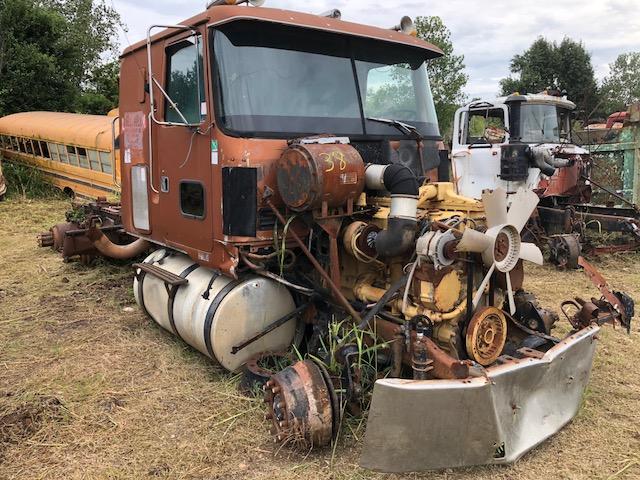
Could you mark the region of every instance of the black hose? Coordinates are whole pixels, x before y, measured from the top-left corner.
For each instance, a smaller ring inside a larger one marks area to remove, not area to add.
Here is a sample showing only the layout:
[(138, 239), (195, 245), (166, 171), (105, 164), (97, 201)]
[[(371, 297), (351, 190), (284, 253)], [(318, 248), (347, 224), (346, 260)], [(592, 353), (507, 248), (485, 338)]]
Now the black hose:
[[(383, 257), (393, 257), (398, 256), (406, 252), (414, 243), (417, 224), (417, 220), (413, 212), (414, 218), (396, 217), (389, 217), (386, 230), (379, 232), (375, 239), (375, 248), (378, 254)], [(419, 191), (418, 181), (415, 175), (408, 167), (398, 164), (391, 164), (385, 170), (383, 176), (383, 182), (386, 189), (391, 193), (392, 200), (392, 207), (394, 202), (402, 201), (402, 197), (418, 197)]]

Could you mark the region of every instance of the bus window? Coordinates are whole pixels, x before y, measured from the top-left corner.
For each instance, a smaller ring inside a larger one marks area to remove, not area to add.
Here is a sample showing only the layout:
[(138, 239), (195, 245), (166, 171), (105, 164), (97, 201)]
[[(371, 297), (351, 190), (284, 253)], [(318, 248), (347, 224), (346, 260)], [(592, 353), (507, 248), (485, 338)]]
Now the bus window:
[(85, 148), (79, 147), (76, 148), (79, 160), (80, 166), (84, 167), (85, 168), (89, 168), (89, 164), (87, 156), (87, 152)]
[(24, 139), (26, 153), (30, 155), (34, 155), (34, 151), (31, 139)]
[(60, 161), (60, 157), (58, 153), (57, 148), (55, 143), (48, 143), (47, 145), (50, 156), (50, 158), (54, 161)]
[(69, 158), (68, 158), (66, 146), (59, 144), (57, 144), (57, 149), (60, 157), (60, 161), (64, 163), (69, 163)]
[(105, 173), (112, 173), (111, 157), (111, 153), (109, 152), (101, 152), (103, 151), (99, 152), (101, 165), (102, 165), (102, 171)]
[(101, 169), (98, 157), (98, 152), (94, 150), (87, 150), (88, 157), (90, 162), (90, 167), (92, 170), (100, 172), (102, 170)]
[(45, 158), (50, 159), (50, 156), (48, 147), (46, 142), (40, 141), (39, 144), (42, 155)]
[(18, 141), (19, 152), (22, 153), (26, 153), (26, 149), (25, 145), (24, 140), (23, 138), (19, 138)]
[(11, 137), (12, 141), (13, 150), (17, 152), (18, 150), (19, 152), (19, 142), (17, 137)]
[(66, 146), (67, 154), (68, 152), (69, 163), (72, 165), (78, 166), (78, 160), (75, 148), (74, 146)]

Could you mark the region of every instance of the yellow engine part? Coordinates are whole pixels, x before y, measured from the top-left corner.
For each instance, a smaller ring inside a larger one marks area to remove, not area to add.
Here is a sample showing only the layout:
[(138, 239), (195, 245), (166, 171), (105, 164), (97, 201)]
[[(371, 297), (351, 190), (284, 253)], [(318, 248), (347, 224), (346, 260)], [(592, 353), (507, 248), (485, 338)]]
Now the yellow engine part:
[(442, 312), (449, 312), (459, 303), (462, 287), (459, 277), (459, 273), (455, 270), (452, 270), (443, 277), (435, 288), (433, 283), (425, 281), (420, 281), (420, 293), (419, 295), (420, 301), (425, 307)]

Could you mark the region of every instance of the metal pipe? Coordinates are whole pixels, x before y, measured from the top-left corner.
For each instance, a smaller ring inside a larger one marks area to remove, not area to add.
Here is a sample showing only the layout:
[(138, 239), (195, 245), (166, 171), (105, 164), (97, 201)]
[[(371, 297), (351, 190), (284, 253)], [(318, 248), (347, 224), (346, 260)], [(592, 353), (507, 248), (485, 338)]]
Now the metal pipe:
[[(318, 272), (327, 283), (339, 302), (351, 316), (354, 321), (360, 323), (361, 321), (360, 315), (356, 312), (348, 301), (323, 268), (308, 249), (305, 244), (295, 232), (291, 228), (288, 232), (311, 263)], [(279, 211), (273, 204), (270, 199), (266, 199), (266, 203), (274, 213), (280, 222), (284, 225), (286, 224), (286, 220)]]
[(87, 231), (87, 236), (91, 241), (94, 247), (105, 257), (116, 259), (128, 259), (133, 258), (141, 254), (150, 247), (151, 243), (144, 239), (138, 239), (131, 243), (126, 245), (119, 245), (114, 243), (100, 230), (96, 227), (92, 227)]

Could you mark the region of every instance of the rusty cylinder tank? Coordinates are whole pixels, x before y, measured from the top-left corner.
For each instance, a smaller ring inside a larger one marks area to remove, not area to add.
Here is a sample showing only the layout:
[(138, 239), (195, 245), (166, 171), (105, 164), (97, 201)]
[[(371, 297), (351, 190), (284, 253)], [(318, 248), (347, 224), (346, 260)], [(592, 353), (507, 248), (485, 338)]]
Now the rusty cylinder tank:
[(338, 143), (298, 143), (292, 145), (284, 151), (277, 165), (277, 179), (279, 192), (285, 204), (294, 211), (303, 211), (321, 208), (324, 201), (329, 208), (345, 206), (350, 199), (355, 201), (363, 191), (365, 179), (364, 172), (365, 168), (363, 160), (357, 150), (350, 145)]

